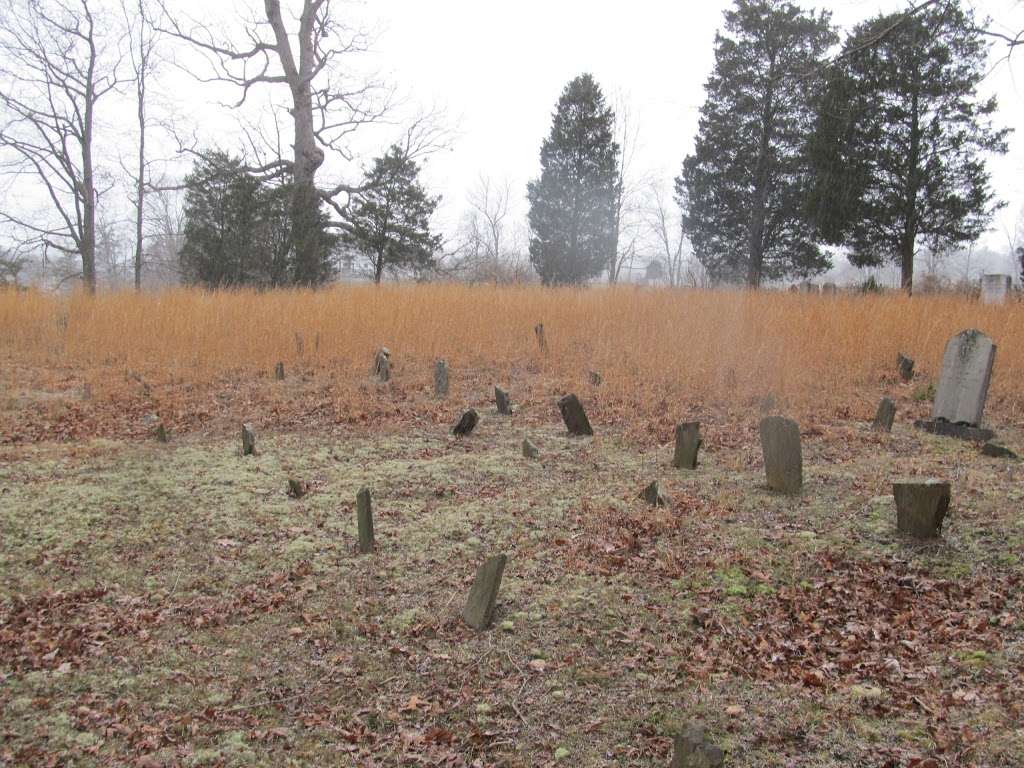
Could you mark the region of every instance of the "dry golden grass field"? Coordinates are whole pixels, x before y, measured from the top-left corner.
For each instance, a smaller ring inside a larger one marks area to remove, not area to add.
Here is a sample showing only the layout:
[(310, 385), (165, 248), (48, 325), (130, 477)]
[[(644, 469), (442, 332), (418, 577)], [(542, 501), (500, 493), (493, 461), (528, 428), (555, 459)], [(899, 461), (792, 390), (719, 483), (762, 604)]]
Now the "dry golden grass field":
[[(672, 735), (685, 723), (700, 722), (726, 753), (726, 766), (1018, 767), (1024, 764), (1024, 469), (1018, 461), (983, 457), (977, 445), (914, 430), (913, 419), (927, 416), (946, 340), (966, 327), (982, 329), (999, 345), (985, 418), (1002, 443), (1024, 455), (1024, 303), (991, 308), (963, 298), (612, 289), (564, 290), (427, 285), (265, 293), (170, 292), (69, 297), (0, 292), (0, 766), (669, 766)], [(902, 476), (937, 476), (953, 483), (953, 503), (941, 540), (917, 543), (896, 533), (891, 482)], [(767, 491), (757, 428), (766, 412), (793, 416), (802, 428), (805, 486), (797, 497)], [(477, 633), (458, 618), (477, 565), (497, 551), (509, 556), (492, 628)], [(695, 472), (670, 467), (673, 425), (699, 419), (706, 444)], [(378, 549), (367, 556), (356, 553), (355, 494), (364, 485), (373, 491)], [(554, 402), (567, 391), (579, 394), (597, 434), (568, 438)], [(897, 401), (897, 423), (891, 435), (870, 430), (870, 418), (883, 395)], [(392, 380), (384, 385), (370, 377), (373, 354), (381, 345), (391, 349)], [(482, 415), (474, 434), (457, 440), (449, 429), (468, 406)], [(672, 499), (666, 508), (647, 507), (637, 493), (655, 478)], [(451, 366), (451, 393), (435, 398), (431, 373), (438, 357)], [(242, 457), (238, 432), (243, 421), (257, 429), (258, 455)], [(492, 404), (495, 384), (510, 390), (515, 413), (501, 417)], [(895, 373), (900, 351), (916, 359), (916, 377), (906, 384)], [(286, 495), (289, 477), (310, 484), (300, 500)], [(524, 436), (540, 446), (539, 460), (521, 457)], [(543, 322), (548, 350), (541, 352), (532, 329)], [(157, 424), (167, 427), (169, 443), (154, 440)]]

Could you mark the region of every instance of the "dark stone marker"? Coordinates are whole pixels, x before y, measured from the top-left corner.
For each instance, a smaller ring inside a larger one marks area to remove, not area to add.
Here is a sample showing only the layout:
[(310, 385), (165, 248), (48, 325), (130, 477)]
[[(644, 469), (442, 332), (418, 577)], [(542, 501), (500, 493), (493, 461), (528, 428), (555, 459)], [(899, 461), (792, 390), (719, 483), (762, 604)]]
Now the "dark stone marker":
[(285, 379), (284, 365), (283, 362), (278, 362), (275, 367), (274, 375), (276, 380), (281, 381)]
[(708, 741), (704, 731), (698, 726), (690, 725), (674, 738), (673, 755), (670, 768), (721, 768), (724, 764), (724, 753), (719, 747)]
[(539, 458), (540, 453), (538, 447), (527, 438), (524, 438), (522, 445), (522, 453), (525, 458), (534, 459)]
[(896, 407), (894, 402), (888, 398), (883, 398), (879, 404), (873, 424), (873, 429), (887, 432), (891, 432), (896, 412)]
[(897, 527), (899, 531), (918, 538), (934, 538), (940, 535), (943, 521), (949, 506), (951, 495), (950, 483), (936, 480), (893, 483), (893, 492), (897, 510)]
[(591, 385), (596, 386), (600, 386), (603, 380), (601, 374), (595, 371), (589, 371), (589, 380)]
[(309, 487), (307, 483), (295, 478), (288, 478), (288, 484), (287, 495), (294, 499), (300, 499), (308, 493)]
[(453, 434), (459, 437), (468, 436), (478, 424), (479, 418), (475, 409), (468, 409), (462, 416), (459, 421), (452, 429)]
[(373, 552), (375, 546), (371, 496), (369, 489), (363, 487), (357, 494), (357, 510), (358, 544), (359, 552), (364, 554)]
[(675, 431), (675, 446), (672, 464), (675, 468), (696, 469), (698, 453), (702, 445), (702, 439), (700, 435), (700, 422), (687, 422), (678, 424)]
[(390, 378), (390, 351), (385, 347), (381, 347), (376, 354), (374, 364), (374, 373), (380, 382), (387, 382)]
[(443, 397), (447, 396), (449, 389), (449, 375), (447, 363), (442, 359), (436, 360), (434, 371), (434, 385), (435, 395), (439, 397)]
[(570, 394), (565, 396), (558, 401), (558, 406), (567, 429), (571, 435), (580, 436), (594, 434), (585, 412), (579, 400), (575, 394)]
[(670, 500), (667, 495), (663, 494), (660, 490), (659, 483), (655, 480), (643, 489), (639, 497), (652, 506), (669, 506)]
[(507, 559), (506, 555), (502, 554), (490, 557), (478, 570), (462, 615), (465, 622), (476, 630), (485, 630), (491, 623), (496, 601)]
[(256, 455), (256, 436), (251, 424), (246, 423), (242, 425), (242, 456)]
[(504, 415), (512, 415), (512, 410), (508, 393), (499, 387), (495, 387), (494, 392), (495, 402), (498, 413)]
[(169, 443), (169, 437), (168, 432), (164, 424), (161, 421), (154, 430), (154, 436), (157, 441), (161, 443)]
[(535, 326), (534, 331), (538, 342), (539, 348), (541, 352), (547, 352), (547, 347), (543, 322), (540, 323)]
[(905, 382), (910, 382), (913, 376), (915, 361), (899, 352), (897, 360), (899, 376)]
[(772, 416), (762, 420), (760, 426), (760, 435), (764, 458), (765, 470), (769, 489), (789, 494), (798, 494), (802, 487), (802, 456), (799, 429), (795, 421), (779, 416)]
[(1004, 446), (992, 442), (988, 442), (983, 445), (981, 452), (984, 456), (995, 458), (1019, 459), (1018, 455), (1010, 449)]
[(941, 419), (930, 419), (926, 420), (916, 420), (914, 423), (916, 427), (932, 434), (948, 437), (952, 437), (975, 442), (986, 442), (995, 437), (995, 432), (990, 429), (949, 422)]

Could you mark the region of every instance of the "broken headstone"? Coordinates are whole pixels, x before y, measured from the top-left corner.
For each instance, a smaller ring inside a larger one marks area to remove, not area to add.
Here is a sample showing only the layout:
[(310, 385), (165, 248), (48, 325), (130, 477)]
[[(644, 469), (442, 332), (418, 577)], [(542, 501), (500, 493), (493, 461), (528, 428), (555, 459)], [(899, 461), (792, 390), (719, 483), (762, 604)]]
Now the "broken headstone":
[(477, 630), (485, 630), (491, 623), (496, 601), (507, 559), (506, 555), (502, 554), (490, 557), (477, 571), (462, 617), (467, 624)]
[(242, 456), (256, 455), (256, 438), (255, 433), (251, 424), (246, 423), (242, 425)]
[(961, 424), (956, 424), (941, 420), (927, 419), (929, 420), (914, 420), (915, 427), (933, 434), (977, 442), (983, 442), (991, 440), (996, 434), (993, 430)]
[(283, 362), (278, 362), (275, 367), (274, 376), (275, 380), (282, 381), (285, 379), (285, 375), (284, 366)]
[(660, 491), (659, 482), (655, 480), (645, 487), (638, 496), (652, 506), (670, 506), (670, 500), (668, 496)]
[(873, 423), (873, 428), (880, 431), (891, 432), (896, 412), (896, 407), (894, 402), (889, 398), (882, 398), (879, 404)]
[(468, 436), (478, 424), (479, 418), (475, 409), (470, 409), (463, 413), (458, 423), (452, 429), (452, 433), (458, 437)]
[(374, 366), (374, 375), (382, 382), (387, 382), (390, 378), (390, 353), (389, 349), (385, 347), (381, 347), (375, 355)]
[(372, 552), (375, 546), (371, 495), (368, 488), (362, 488), (357, 494), (357, 511), (358, 545), (359, 552), (364, 554)]
[(564, 422), (569, 433), (574, 436), (593, 435), (593, 431), (581, 403), (575, 394), (570, 394), (565, 396), (558, 401), (558, 406)]
[(940, 535), (942, 524), (950, 503), (951, 493), (950, 483), (936, 480), (896, 482), (892, 486), (897, 512), (897, 527), (899, 531), (920, 538), (934, 538)]
[(1012, 450), (1002, 445), (992, 442), (988, 442), (983, 445), (981, 452), (984, 456), (995, 458), (1001, 458), (1016, 459), (1020, 457)]
[(933, 406), (932, 419), (977, 427), (981, 425), (996, 349), (990, 338), (980, 331), (972, 329), (962, 332), (951, 338), (945, 349), (940, 379)]
[(779, 416), (771, 416), (762, 420), (760, 426), (760, 435), (763, 452), (766, 476), (769, 489), (789, 494), (798, 494), (802, 487), (802, 456), (799, 429), (795, 421)]
[(294, 499), (300, 499), (308, 493), (309, 487), (307, 483), (301, 480), (294, 478), (289, 478), (288, 481), (287, 495)]
[(904, 355), (900, 352), (897, 357), (898, 372), (902, 381), (907, 382), (911, 381), (913, 377), (914, 367), (915, 363), (913, 359)]
[(512, 415), (512, 410), (508, 393), (504, 390), (496, 386), (494, 390), (495, 403), (498, 413), (504, 415)]
[(696, 469), (698, 453), (702, 445), (702, 439), (700, 435), (700, 422), (687, 422), (678, 424), (675, 430), (675, 445), (672, 465), (677, 468)]
[(707, 739), (704, 730), (697, 726), (689, 725), (674, 738), (673, 749), (673, 755), (670, 768), (721, 768), (724, 763), (724, 754), (722, 750)]
[(449, 377), (448, 366), (445, 360), (440, 359), (435, 362), (434, 373), (434, 386), (435, 396), (442, 397), (447, 396), (449, 389)]
[(522, 445), (522, 454), (525, 458), (534, 459), (538, 458), (540, 454), (538, 447), (527, 438), (524, 438)]

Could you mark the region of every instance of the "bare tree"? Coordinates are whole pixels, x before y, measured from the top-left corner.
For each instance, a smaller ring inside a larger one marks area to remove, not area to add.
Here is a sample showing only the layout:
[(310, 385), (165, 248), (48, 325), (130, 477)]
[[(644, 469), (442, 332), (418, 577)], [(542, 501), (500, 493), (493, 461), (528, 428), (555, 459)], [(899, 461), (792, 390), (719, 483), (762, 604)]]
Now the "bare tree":
[(704, 287), (707, 283), (706, 274), (700, 264), (692, 256), (684, 230), (680, 207), (664, 191), (661, 184), (651, 183), (647, 190), (645, 210), (645, 221), (648, 233), (660, 260), (664, 263), (666, 276), (670, 286), (676, 287), (687, 285), (694, 287)]
[(454, 255), (454, 262), (449, 271), (471, 281), (484, 281), (496, 283), (525, 282), (531, 270), (525, 251), (526, 233), (515, 227), (510, 217), (512, 184), (507, 178), (497, 181), (481, 173), (467, 197), (468, 208), (463, 218)]
[(627, 98), (621, 94), (616, 98), (615, 115), (616, 138), (619, 144), (619, 157), (614, 206), (614, 247), (611, 251), (608, 266), (608, 281), (613, 284), (618, 282), (622, 269), (631, 264), (636, 255), (638, 240), (641, 228), (638, 216), (638, 194), (644, 180), (633, 177), (632, 166), (639, 139), (639, 124), (634, 118)]
[(90, 293), (96, 290), (96, 212), (100, 194), (94, 162), (94, 143), (97, 102), (118, 86), (119, 54), (106, 32), (113, 27), (94, 13), (95, 0), (11, 0), (11, 6), (0, 17), (0, 154), (3, 173), (32, 177), (41, 185), (52, 216), (41, 222), (8, 207), (0, 213), (0, 220), (27, 232), (27, 238), (46, 249), (81, 257), (81, 277)]

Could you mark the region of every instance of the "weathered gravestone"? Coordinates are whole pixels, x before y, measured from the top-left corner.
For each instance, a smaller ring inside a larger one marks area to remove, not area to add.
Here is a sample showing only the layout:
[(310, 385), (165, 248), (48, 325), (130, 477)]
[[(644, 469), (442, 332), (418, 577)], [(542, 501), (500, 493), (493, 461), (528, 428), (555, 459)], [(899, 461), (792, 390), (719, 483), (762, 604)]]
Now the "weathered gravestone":
[(512, 408), (510, 402), (510, 398), (507, 392), (499, 387), (496, 386), (494, 390), (495, 403), (498, 413), (504, 415), (512, 415)]
[(761, 420), (760, 433), (767, 482), (769, 489), (789, 494), (798, 494), (802, 487), (802, 456), (799, 429), (795, 421), (779, 416), (771, 416)]
[(558, 406), (564, 422), (570, 434), (575, 436), (594, 435), (593, 431), (581, 403), (575, 394), (570, 394), (565, 396), (558, 401)]
[(442, 397), (447, 396), (449, 389), (449, 375), (448, 366), (445, 360), (440, 359), (435, 362), (434, 373), (434, 386), (435, 396)]
[(907, 382), (911, 381), (913, 376), (915, 361), (911, 358), (899, 353), (897, 357), (898, 372), (902, 381)]
[(281, 381), (285, 380), (285, 375), (284, 366), (283, 362), (278, 362), (275, 367), (274, 376), (276, 380)]
[(880, 431), (891, 432), (896, 412), (896, 407), (894, 402), (888, 398), (882, 398), (879, 404), (873, 423), (873, 428)]
[(169, 435), (164, 422), (159, 422), (154, 431), (154, 436), (157, 441), (161, 443), (165, 443), (169, 442)]
[(690, 725), (675, 737), (673, 745), (673, 755), (670, 768), (721, 768), (724, 763), (724, 754), (722, 750), (707, 739), (704, 730), (698, 726)]
[(461, 417), (459, 421), (452, 429), (453, 434), (459, 437), (467, 436), (472, 433), (479, 420), (477, 412), (473, 409), (468, 409)]
[(838, 291), (838, 287), (835, 283), (827, 282), (821, 285), (821, 290), (822, 294), (831, 295), (837, 295)]
[(588, 373), (590, 384), (594, 386), (600, 386), (603, 380), (601, 374), (598, 372), (592, 370)]
[(540, 351), (545, 353), (547, 350), (547, 346), (543, 322), (535, 326), (534, 330), (538, 343)]
[(374, 375), (382, 382), (387, 382), (390, 378), (390, 353), (389, 349), (385, 347), (381, 347), (375, 355), (374, 366)]
[(540, 454), (539, 449), (529, 438), (524, 438), (522, 445), (522, 453), (525, 458), (534, 459), (538, 458)]
[(672, 465), (677, 468), (696, 469), (698, 453), (702, 445), (702, 439), (700, 435), (700, 422), (687, 422), (678, 424), (675, 431), (675, 445)]
[(362, 488), (357, 494), (357, 511), (358, 545), (359, 552), (365, 554), (372, 552), (375, 546), (371, 494), (368, 488)]
[(256, 436), (253, 428), (251, 424), (246, 423), (242, 425), (241, 439), (242, 437), (242, 456), (255, 455), (256, 451)]
[(660, 490), (659, 482), (656, 479), (642, 490), (639, 497), (652, 506), (670, 506), (670, 498)]
[(996, 274), (984, 274), (981, 280), (981, 300), (982, 304), (1000, 305), (1005, 303), (1012, 290), (1012, 279), (1010, 275)]
[(897, 512), (897, 527), (899, 531), (920, 538), (934, 538), (940, 535), (942, 524), (950, 503), (951, 493), (950, 483), (936, 480), (896, 482), (892, 486)]
[(978, 330), (972, 329), (961, 332), (952, 338), (946, 345), (938, 388), (936, 392), (930, 422), (922, 421), (914, 422), (917, 426), (933, 433), (959, 437), (974, 440), (988, 440), (995, 434), (988, 430), (981, 429), (982, 416), (989, 386), (996, 349), (990, 338)]
[(491, 624), (497, 597), (507, 559), (506, 555), (502, 554), (490, 557), (477, 571), (462, 617), (467, 624), (477, 630), (484, 630)]
[(300, 499), (308, 493), (309, 485), (305, 482), (296, 478), (289, 478), (288, 481), (287, 495), (294, 499)]

